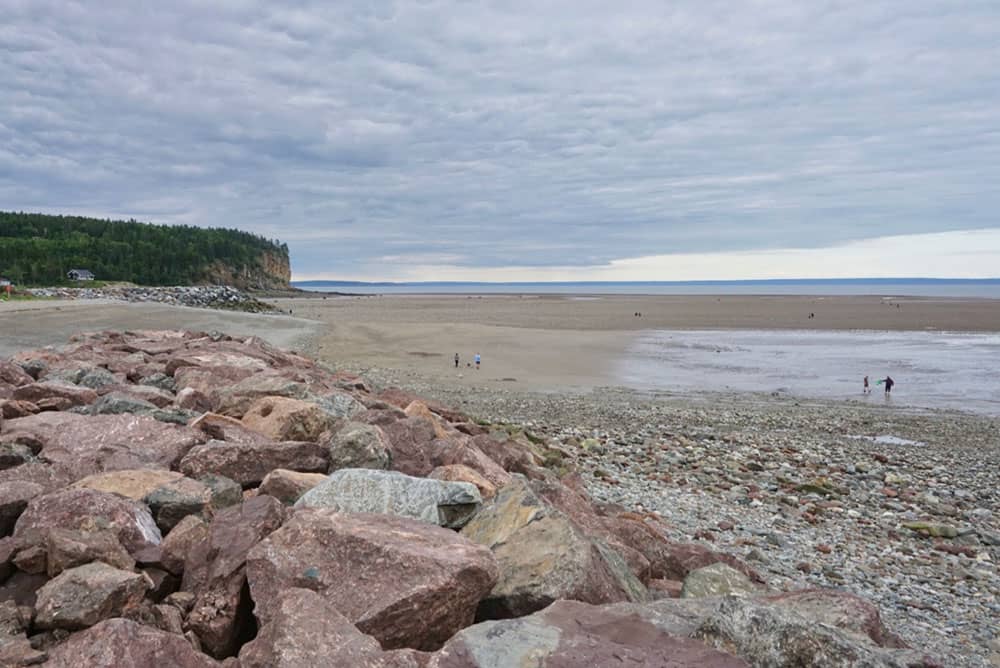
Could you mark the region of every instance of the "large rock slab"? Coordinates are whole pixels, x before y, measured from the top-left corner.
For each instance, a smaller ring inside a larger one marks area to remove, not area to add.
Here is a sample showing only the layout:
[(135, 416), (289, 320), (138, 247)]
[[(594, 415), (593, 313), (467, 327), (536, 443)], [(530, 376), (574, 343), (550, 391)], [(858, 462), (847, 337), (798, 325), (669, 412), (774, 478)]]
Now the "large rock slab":
[(87, 531), (110, 529), (114, 531), (122, 545), (133, 555), (149, 547), (160, 545), (162, 538), (159, 530), (145, 505), (115, 494), (88, 489), (64, 489), (33, 498), (16, 523), (13, 536), (29, 543), (34, 535), (41, 538), (49, 528), (61, 528)]
[(421, 417), (409, 417), (390, 422), (381, 426), (387, 440), (391, 455), (391, 465), (393, 469), (410, 475), (424, 477), (430, 473), (435, 467), (431, 460), (430, 453), (432, 444), (437, 437), (433, 423)]
[(312, 402), (284, 397), (264, 397), (252, 403), (242, 418), (243, 424), (277, 441), (319, 441), (322, 434), (335, 426), (337, 420), (319, 406)]
[(174, 469), (191, 447), (206, 440), (201, 433), (184, 426), (163, 423), (151, 417), (125, 414), (90, 416), (59, 412), (55, 413), (43, 413), (10, 421), (4, 431), (3, 440), (31, 444), (40, 450), (40, 457), (75, 479), (106, 471), (147, 468), (162, 469)]
[(186, 475), (197, 479), (209, 474), (223, 475), (246, 487), (258, 486), (270, 472), (276, 469), (286, 469), (304, 472), (323, 473), (328, 469), (328, 450), (315, 442), (266, 442), (262, 444), (251, 444), (213, 440), (192, 448), (180, 462), (179, 470)]
[(873, 603), (861, 597), (845, 591), (823, 588), (811, 588), (761, 597), (759, 600), (775, 604), (785, 609), (790, 610), (816, 623), (829, 625), (847, 632), (867, 637), (876, 645), (894, 648), (903, 648), (907, 645), (896, 635), (888, 630), (883, 623), (878, 609)]
[(105, 619), (119, 616), (128, 609), (136, 607), (152, 584), (144, 574), (121, 570), (100, 562), (95, 562), (64, 571), (44, 585), (37, 593), (35, 624), (42, 629), (59, 628), (73, 630), (89, 627)]
[(699, 641), (670, 634), (634, 615), (623, 614), (603, 606), (598, 607), (575, 601), (560, 601), (527, 617), (476, 624), (461, 631), (430, 659), (427, 668), (498, 668), (508, 666), (586, 666), (595, 668), (606, 666), (654, 666), (668, 668), (749, 668), (749, 664), (734, 656), (710, 647)]
[(250, 606), (245, 591), (247, 554), (260, 541), (280, 526), (285, 516), (284, 506), (273, 497), (259, 496), (219, 512), (210, 525), (207, 539), (193, 544), (185, 562), (182, 589), (197, 595), (187, 619), (187, 626), (198, 635), (206, 652), (218, 658), (232, 656), (240, 643), (251, 633), (253, 621), (250, 615)]
[(220, 664), (198, 651), (182, 636), (139, 624), (129, 620), (117, 618), (105, 621), (79, 633), (75, 633), (63, 643), (50, 650), (47, 668), (147, 668), (155, 667), (188, 668), (218, 668)]
[(375, 637), (386, 650), (407, 647), (433, 651), (458, 630), (471, 623), (478, 603), (492, 588), (499, 573), (491, 552), (442, 527), (395, 516), (305, 508), (296, 510), (291, 519), (251, 550), (247, 563), (247, 575), (256, 615), (263, 625), (272, 620), (278, 608), (280, 591), (293, 587), (304, 587), (317, 592), (363, 632)]
[(376, 639), (362, 633), (332, 605), (320, 595), (307, 589), (293, 588), (280, 593), (270, 621), (261, 628), (256, 638), (241, 649), (239, 659), (241, 668), (315, 668), (319, 665), (373, 668), (420, 668), (417, 660), (406, 650), (383, 651)]
[(331, 472), (339, 469), (352, 468), (389, 469), (393, 460), (386, 435), (378, 426), (360, 422), (349, 422), (333, 433), (326, 443), (329, 450), (330, 463), (329, 468)]
[(523, 477), (516, 477), (511, 484), (499, 491), (493, 502), (482, 509), (462, 530), (463, 536), (492, 550), (500, 567), (500, 577), (495, 587), (484, 601), (478, 614), (481, 620), (523, 616), (541, 609), (559, 599), (577, 600), (593, 604), (645, 600), (645, 588), (631, 573), (621, 557), (605, 545), (588, 537), (565, 515), (547, 506), (534, 494)]
[(459, 528), (468, 522), (481, 505), (481, 497), (477, 488), (470, 483), (442, 481), (408, 476), (399, 472), (364, 469), (343, 469), (334, 472), (323, 482), (306, 492), (296, 503), (296, 507), (322, 507), (348, 512), (381, 513), (407, 517), (451, 528)]
[(209, 518), (213, 510), (211, 489), (203, 483), (186, 477), (179, 473), (163, 470), (145, 470), (141, 469), (107, 472), (90, 476), (74, 483), (73, 487), (94, 489), (118, 494), (145, 503), (149, 508), (158, 526), (164, 533), (169, 532), (182, 518), (195, 513)]

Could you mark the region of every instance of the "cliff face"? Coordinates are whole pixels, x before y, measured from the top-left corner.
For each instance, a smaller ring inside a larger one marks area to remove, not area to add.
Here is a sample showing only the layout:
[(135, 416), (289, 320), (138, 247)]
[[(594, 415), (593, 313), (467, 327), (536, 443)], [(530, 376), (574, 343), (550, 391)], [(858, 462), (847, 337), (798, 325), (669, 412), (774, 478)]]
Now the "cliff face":
[(264, 251), (258, 257), (255, 262), (238, 266), (229, 265), (219, 261), (214, 262), (206, 268), (204, 282), (210, 284), (218, 284), (229, 285), (246, 290), (263, 290), (286, 289), (290, 287), (290, 262), (287, 253)]

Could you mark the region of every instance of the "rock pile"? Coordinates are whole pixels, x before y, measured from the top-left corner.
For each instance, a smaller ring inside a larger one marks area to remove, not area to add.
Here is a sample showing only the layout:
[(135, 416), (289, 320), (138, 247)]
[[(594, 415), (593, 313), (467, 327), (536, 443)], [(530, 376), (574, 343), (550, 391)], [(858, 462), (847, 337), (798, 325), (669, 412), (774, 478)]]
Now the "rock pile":
[(132, 287), (66, 288), (62, 287), (44, 288), (29, 288), (24, 291), (38, 297), (69, 299), (103, 299), (136, 303), (151, 303), (252, 312), (272, 312), (274, 307), (234, 287), (219, 285), (214, 286)]
[(888, 630), (871, 602), (836, 589), (777, 586), (755, 565), (699, 543), (675, 541), (659, 516), (593, 500), (561, 445), (490, 429), (447, 407), (395, 389), (376, 393), (357, 375), (329, 372), (304, 357), (273, 348), (260, 340), (187, 332), (108, 332), (78, 336), (66, 347), (19, 354), (0, 368), (0, 665), (103, 666), (373, 666), (461, 668), (531, 665), (744, 666), (937, 666)]

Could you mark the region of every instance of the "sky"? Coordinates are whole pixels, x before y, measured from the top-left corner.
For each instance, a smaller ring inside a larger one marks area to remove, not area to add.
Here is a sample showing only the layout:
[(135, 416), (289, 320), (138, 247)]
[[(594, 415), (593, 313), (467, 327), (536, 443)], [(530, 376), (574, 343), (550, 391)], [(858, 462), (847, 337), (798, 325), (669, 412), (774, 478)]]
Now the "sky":
[(249, 230), (289, 244), (294, 279), (395, 280), (669, 280), (909, 276), (1000, 277), (1000, 4), (994, 0), (674, 0), (407, 1), (267, 2), (260, 0), (88, 1), (0, 0), (0, 208)]

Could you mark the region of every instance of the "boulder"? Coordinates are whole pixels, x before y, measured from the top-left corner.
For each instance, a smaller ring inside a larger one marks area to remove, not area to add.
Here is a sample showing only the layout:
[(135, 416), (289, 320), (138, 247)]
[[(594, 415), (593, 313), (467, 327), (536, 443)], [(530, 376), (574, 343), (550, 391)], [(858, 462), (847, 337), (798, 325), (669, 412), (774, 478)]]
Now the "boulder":
[(259, 493), (269, 495), (288, 505), (294, 504), (301, 496), (327, 479), (327, 475), (316, 473), (305, 473), (281, 469), (277, 469), (266, 475), (259, 488)]
[(762, 583), (763, 579), (756, 571), (732, 555), (713, 550), (703, 545), (695, 543), (682, 543), (668, 542), (665, 551), (658, 551), (655, 557), (657, 561), (651, 560), (653, 567), (653, 577), (683, 581), (689, 573), (697, 569), (717, 563), (723, 563), (746, 575), (753, 582)]
[(167, 532), (183, 518), (191, 514), (212, 515), (212, 490), (202, 483), (186, 477), (179, 473), (162, 470), (140, 470), (111, 471), (90, 476), (74, 483), (73, 487), (89, 488), (118, 494), (145, 503), (149, 508), (161, 532)]
[(269, 371), (256, 374), (233, 384), (219, 387), (212, 392), (213, 404), (217, 412), (229, 416), (244, 417), (256, 400), (268, 397), (280, 397), (296, 399), (304, 399), (309, 395), (309, 389), (307, 384), (291, 379), (283, 373)]
[(433, 425), (436, 438), (445, 439), (449, 438), (450, 434), (453, 430), (447, 428), (446, 422), (438, 416), (431, 412), (426, 403), (420, 400), (414, 400), (407, 405), (404, 409), (404, 413), (409, 417), (417, 417), (426, 419)]
[(850, 633), (868, 637), (873, 643), (879, 646), (894, 648), (903, 648), (907, 645), (896, 635), (890, 632), (883, 624), (878, 608), (868, 600), (845, 591), (823, 588), (811, 588), (761, 597), (761, 601), (776, 604), (816, 623), (829, 625)]
[(45, 488), (37, 483), (25, 481), (11, 480), (0, 483), (0, 537), (9, 536), (12, 532), (16, 522), (31, 500), (45, 492)]
[(232, 479), (245, 488), (259, 485), (269, 472), (280, 468), (306, 472), (325, 472), (328, 467), (328, 450), (314, 442), (269, 442), (257, 445), (213, 440), (192, 448), (180, 462), (179, 470), (186, 475), (196, 479), (209, 474), (218, 474)]
[(435, 467), (440, 467), (456, 465), (464, 466), (473, 470), (498, 489), (508, 484), (511, 480), (511, 475), (474, 445), (470, 444), (464, 436), (445, 439), (437, 439), (430, 444), (428, 453), (431, 464)]
[(85, 416), (68, 413), (50, 413), (35, 415), (11, 421), (5, 429), (3, 440), (37, 445), (43, 459), (57, 467), (75, 480), (99, 472), (127, 469), (151, 468), (168, 469), (174, 468), (191, 447), (206, 440), (201, 433), (183, 426), (166, 424), (151, 417), (126, 414), (118, 415)]
[(125, 385), (117, 388), (116, 391), (123, 394), (152, 404), (158, 408), (166, 408), (174, 404), (176, 397), (170, 392), (159, 389), (155, 387), (144, 385)]
[(182, 589), (197, 594), (193, 606), (187, 618), (187, 627), (198, 635), (205, 651), (217, 658), (231, 657), (253, 629), (253, 621), (250, 614), (250, 604), (245, 591), (247, 553), (260, 541), (281, 526), (285, 513), (281, 503), (269, 496), (258, 496), (217, 513), (209, 528), (207, 539), (193, 544), (185, 561)]
[(325, 480), (304, 494), (296, 503), (296, 507), (322, 507), (348, 512), (381, 513), (407, 517), (451, 528), (459, 528), (468, 522), (481, 505), (481, 498), (477, 488), (472, 484), (463, 482), (449, 482), (408, 476), (398, 472), (367, 469), (341, 469), (333, 473)]
[(516, 476), (512, 483), (499, 491), (492, 503), (484, 507), (460, 532), (471, 540), (490, 548), (496, 557), (500, 568), (500, 579), (481, 605), (478, 615), (482, 620), (522, 616), (539, 610), (561, 598), (596, 604), (646, 599), (645, 588), (628, 569), (621, 556), (602, 543), (588, 538), (573, 521), (560, 512), (545, 505), (532, 491), (523, 477)]
[(339, 469), (352, 468), (389, 469), (391, 464), (391, 453), (385, 433), (377, 426), (359, 422), (349, 422), (332, 434), (326, 442), (329, 452), (330, 463), (328, 468), (331, 472)]
[(59, 628), (73, 630), (89, 627), (105, 619), (119, 616), (126, 610), (139, 604), (151, 584), (144, 574), (121, 570), (100, 562), (93, 562), (64, 571), (39, 589), (37, 595), (35, 623), (39, 628), (46, 629)]
[(25, 615), (15, 602), (8, 600), (0, 604), (0, 665), (13, 667), (20, 666), (37, 665), (45, 661), (46, 655), (44, 651), (39, 651), (33, 648), (26, 635), (26, 628), (30, 619), (30, 615)]
[(15, 388), (11, 395), (12, 400), (27, 401), (40, 405), (47, 400), (59, 399), (68, 402), (68, 406), (77, 406), (88, 405), (97, 400), (98, 395), (94, 390), (69, 383), (54, 381), (46, 381), (32, 383)]
[(202, 483), (210, 489), (212, 496), (212, 506), (216, 510), (239, 504), (243, 501), (243, 490), (240, 484), (230, 478), (220, 475), (210, 473), (199, 477), (198, 482)]
[(202, 415), (190, 422), (189, 426), (204, 433), (208, 439), (256, 445), (272, 441), (268, 437), (246, 426), (236, 418), (209, 412)]
[(251, 404), (242, 418), (243, 423), (248, 427), (278, 441), (318, 441), (323, 433), (334, 427), (335, 419), (313, 402), (283, 397), (264, 397)]
[(430, 472), (428, 478), (439, 480), (470, 483), (476, 486), (484, 500), (490, 500), (496, 495), (497, 487), (475, 470), (463, 464), (452, 464), (454, 465), (439, 466)]
[(431, 463), (429, 450), (436, 437), (434, 426), (429, 420), (418, 417), (406, 417), (381, 426), (386, 437), (391, 456), (391, 465), (393, 469), (414, 476), (426, 476), (435, 466)]
[(159, 545), (162, 539), (161, 534), (145, 505), (118, 495), (94, 490), (77, 488), (52, 492), (33, 498), (16, 523), (13, 537), (28, 540), (33, 535), (42, 536), (49, 528), (62, 528), (89, 531), (100, 529), (111, 529), (123, 546), (133, 555), (145, 548)]
[(692, 598), (714, 596), (720, 596), (730, 594), (753, 594), (756, 590), (756, 586), (742, 573), (723, 563), (720, 562), (691, 571), (683, 582), (681, 598)]
[(739, 656), (754, 666), (796, 667), (801, 666), (835, 666), (845, 668), (913, 668), (938, 665), (935, 661), (910, 650), (882, 648), (871, 642), (868, 637), (850, 633), (799, 615), (792, 609), (764, 601), (734, 596), (726, 596), (718, 608), (703, 621), (693, 636), (710, 645)]
[(65, 642), (50, 650), (46, 668), (148, 668), (155, 666), (178, 668), (218, 668), (220, 664), (194, 649), (184, 637), (125, 619), (109, 619), (82, 632), (74, 634)]
[(604, 606), (596, 606), (574, 601), (558, 601), (543, 610), (526, 617), (480, 623), (462, 630), (447, 642), (441, 651), (431, 657), (427, 668), (498, 668), (504, 666), (654, 666), (669, 668), (749, 668), (749, 664), (738, 658), (693, 639), (673, 635), (634, 615), (624, 614)]
[(241, 649), (239, 659), (241, 668), (312, 668), (323, 665), (352, 666), (371, 668), (419, 668), (420, 664), (407, 650), (383, 651), (376, 639), (362, 633), (332, 605), (320, 595), (307, 589), (293, 588), (279, 593), (270, 621), (261, 628), (256, 638)]
[(94, 562), (101, 562), (125, 571), (132, 571), (135, 566), (135, 561), (120, 543), (114, 531), (110, 530), (84, 531), (54, 527), (46, 530), (47, 575), (52, 578), (69, 569)]
[(2, 399), (0, 402), (0, 419), (14, 419), (24, 417), (38, 413), (40, 410), (36, 404), (28, 401), (20, 401), (9, 399)]
[(407, 647), (433, 651), (458, 630), (471, 623), (479, 601), (492, 589), (497, 577), (497, 566), (490, 552), (449, 530), (427, 523), (394, 516), (305, 508), (297, 510), (289, 521), (251, 550), (247, 563), (247, 576), (256, 614), (262, 625), (270, 622), (277, 613), (281, 591), (293, 587), (305, 587), (317, 592), (361, 631), (376, 638), (386, 650)]
[(35, 378), (28, 374), (22, 367), (15, 363), (7, 360), (0, 360), (0, 384), (5, 384), (16, 387), (33, 384), (35, 382)]
[(140, 386), (152, 387), (158, 390), (170, 393), (176, 392), (176, 385), (173, 378), (162, 372), (156, 372), (143, 377), (139, 381)]
[(205, 394), (200, 391), (190, 387), (186, 387), (177, 393), (174, 403), (178, 408), (198, 412), (208, 412), (212, 410), (213, 406), (211, 401)]
[(188, 515), (179, 522), (167, 535), (163, 540), (161, 547), (161, 557), (160, 562), (163, 568), (175, 575), (183, 574), (186, 557), (193, 550), (194, 546), (208, 539), (209, 531), (209, 525), (200, 517), (196, 515)]

